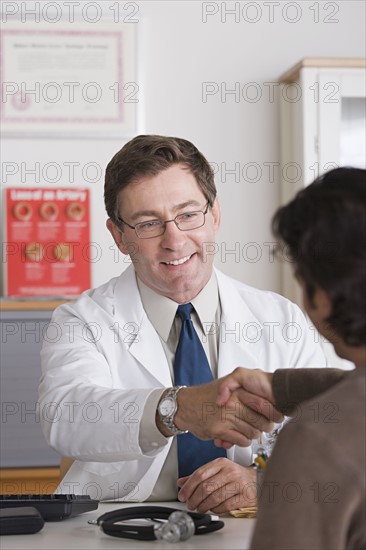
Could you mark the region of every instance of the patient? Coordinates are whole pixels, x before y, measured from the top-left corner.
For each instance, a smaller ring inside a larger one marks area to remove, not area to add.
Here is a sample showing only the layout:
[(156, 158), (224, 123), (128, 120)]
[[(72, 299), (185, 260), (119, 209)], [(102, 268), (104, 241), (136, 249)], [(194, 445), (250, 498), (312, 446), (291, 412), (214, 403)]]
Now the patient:
[(265, 471), (264, 481), (259, 496), (258, 516), (252, 541), (252, 550), (281, 549), (358, 549), (366, 547), (365, 519), (365, 432), (366, 296), (366, 170), (341, 168), (329, 172), (299, 193), (294, 200), (277, 212), (273, 221), (274, 233), (289, 250), (294, 261), (295, 274), (302, 287), (305, 310), (322, 335), (332, 342), (338, 355), (353, 362), (356, 368), (350, 372), (328, 369), (300, 369), (292, 372), (288, 369), (281, 369), (272, 374), (253, 371), (251, 375), (244, 369), (237, 369), (224, 383), (221, 396), (223, 401), (230, 391), (241, 385), (250, 392), (272, 398), (281, 412), (288, 414), (296, 402), (315, 394), (317, 384), (319, 395), (302, 403), (292, 420), (281, 432)]

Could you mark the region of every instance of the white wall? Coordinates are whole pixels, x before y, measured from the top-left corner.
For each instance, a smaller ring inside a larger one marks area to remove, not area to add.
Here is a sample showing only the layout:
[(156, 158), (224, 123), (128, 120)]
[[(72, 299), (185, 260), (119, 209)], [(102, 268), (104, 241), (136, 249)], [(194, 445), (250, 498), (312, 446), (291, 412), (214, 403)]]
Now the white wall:
[[(263, 83), (275, 83), (280, 75), (303, 57), (316, 56), (357, 57), (365, 55), (365, 3), (360, 1), (316, 2), (217, 2), (203, 3), (198, 1), (138, 2), (138, 69), (140, 132), (174, 135), (192, 140), (211, 162), (233, 169), (238, 162), (240, 171), (248, 169), (247, 178), (218, 171), (216, 180), (222, 207), (223, 220), (219, 238), (219, 248), (215, 264), (228, 274), (258, 287), (279, 291), (279, 266), (269, 260), (269, 248), (264, 243), (273, 241), (269, 227), (271, 216), (279, 204), (280, 169), (275, 169), (275, 181), (269, 181), (269, 169), (264, 163), (279, 162), (279, 113), (278, 88), (274, 88), (274, 101), (269, 96), (269, 86)], [(81, 167), (90, 162), (97, 162), (102, 168), (123, 144), (121, 140), (76, 139), (4, 139), (2, 145), (2, 162), (24, 162), (30, 167), (37, 161), (44, 165), (50, 162), (80, 162), (75, 185), (91, 187), (92, 213), (92, 241), (98, 243), (102, 251), (102, 258), (93, 265), (93, 285), (99, 285), (108, 278), (117, 274), (129, 264), (122, 257), (117, 261), (110, 236), (105, 228), (106, 215), (103, 204), (103, 179), (90, 186), (82, 178)], [(229, 90), (238, 86), (241, 94), (237, 99), (232, 93), (221, 98), (220, 93), (209, 96), (203, 102), (202, 91), (205, 82), (213, 83), (210, 89)], [(30, 176), (22, 183), (18, 174), (6, 180), (5, 186), (35, 185)], [(255, 87), (245, 88), (247, 83), (255, 83), (263, 96), (256, 102), (250, 102)], [(247, 181), (255, 179), (254, 169), (249, 169), (248, 163), (257, 163), (263, 172), (258, 182)], [(237, 15), (226, 15), (223, 7), (240, 9)], [(107, 19), (108, 7), (115, 2), (99, 2)], [(203, 22), (204, 10), (218, 11)], [(61, 186), (69, 185), (66, 168)], [(263, 255), (258, 261), (252, 262), (258, 251)], [(316, 6), (319, 10), (319, 22), (315, 22)], [(226, 254), (230, 250), (236, 250), (236, 254)], [(288, 22), (300, 16), (297, 22)]]

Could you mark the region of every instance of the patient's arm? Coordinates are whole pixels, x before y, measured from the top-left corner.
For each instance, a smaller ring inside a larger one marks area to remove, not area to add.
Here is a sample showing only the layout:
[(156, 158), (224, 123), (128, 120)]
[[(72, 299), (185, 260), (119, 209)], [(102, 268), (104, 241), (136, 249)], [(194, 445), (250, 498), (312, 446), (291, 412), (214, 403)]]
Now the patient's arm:
[(302, 402), (311, 398), (327, 390), (345, 378), (350, 373), (341, 369), (327, 368), (320, 368), (318, 369), (308, 368), (302, 369), (277, 369), (273, 375), (272, 388), (276, 408), (286, 415), (290, 415), (294, 408)]
[(217, 404), (221, 406), (225, 404), (233, 391), (244, 392), (246, 403), (250, 408), (250, 394), (254, 398), (258, 396), (274, 403), (277, 410), (287, 416), (300, 403), (321, 393), (344, 379), (349, 373), (340, 369), (323, 368), (279, 369), (272, 373), (264, 372), (258, 369), (247, 369), (239, 366), (229, 375), (223, 378), (219, 388)]

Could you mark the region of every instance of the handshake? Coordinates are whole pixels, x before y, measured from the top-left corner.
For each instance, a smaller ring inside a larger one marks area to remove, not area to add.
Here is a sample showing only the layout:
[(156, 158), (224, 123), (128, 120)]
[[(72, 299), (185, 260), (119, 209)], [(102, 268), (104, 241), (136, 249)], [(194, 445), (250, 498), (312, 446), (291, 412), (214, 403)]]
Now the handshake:
[(238, 367), (231, 374), (204, 385), (182, 388), (178, 394), (178, 409), (174, 419), (175, 425), (182, 430), (188, 430), (202, 440), (212, 439), (216, 445), (229, 449), (233, 444), (245, 447), (251, 445), (252, 440), (258, 438), (261, 432), (270, 432), (273, 428), (273, 424), (283, 421), (283, 416), (275, 407), (272, 385), (273, 374), (264, 372), (258, 369), (249, 369)]

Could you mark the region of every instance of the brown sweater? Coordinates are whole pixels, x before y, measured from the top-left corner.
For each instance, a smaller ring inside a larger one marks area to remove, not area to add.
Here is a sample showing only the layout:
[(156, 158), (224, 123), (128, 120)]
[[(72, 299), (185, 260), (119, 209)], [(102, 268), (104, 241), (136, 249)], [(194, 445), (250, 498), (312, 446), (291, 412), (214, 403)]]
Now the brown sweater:
[[(307, 550), (320, 549), (329, 550), (366, 548), (365, 463), (365, 401), (366, 389), (365, 368), (360, 368), (350, 372), (339, 371), (335, 369), (280, 369), (274, 374), (273, 387), (276, 401), (283, 412), (288, 413), (294, 404), (302, 402), (295, 410), (294, 418), (281, 432), (267, 467), (259, 499), (259, 510), (251, 546), (252, 550)], [(309, 401), (301, 402), (320, 391), (324, 392)]]

